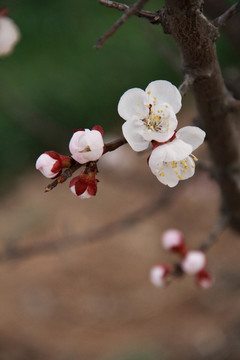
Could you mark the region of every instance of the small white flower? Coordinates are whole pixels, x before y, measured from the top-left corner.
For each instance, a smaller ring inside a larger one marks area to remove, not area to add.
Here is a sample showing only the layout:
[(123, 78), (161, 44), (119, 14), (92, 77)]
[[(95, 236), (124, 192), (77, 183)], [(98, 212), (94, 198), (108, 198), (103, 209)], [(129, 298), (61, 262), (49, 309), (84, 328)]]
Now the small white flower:
[(62, 169), (60, 159), (58, 155), (54, 155), (58, 153), (53, 152), (47, 152), (40, 155), (36, 162), (36, 169), (40, 171), (45, 177), (49, 178), (53, 178), (59, 174), (61, 174), (60, 173)]
[(5, 56), (10, 54), (13, 50), (15, 46), (20, 39), (21, 35), (19, 29), (12, 19), (9, 18), (5, 16), (0, 16), (0, 56)]
[(186, 273), (191, 275), (195, 275), (201, 271), (202, 270), (203, 270), (206, 265), (206, 258), (204, 253), (200, 251), (188, 251), (181, 264), (182, 270)]
[(83, 130), (79, 130), (74, 133), (70, 141), (69, 145), (69, 149), (72, 155), (73, 159), (80, 163), (80, 164), (84, 164), (90, 161), (94, 161), (99, 159), (102, 155), (104, 151), (104, 144), (102, 135), (103, 131), (100, 126), (96, 126), (91, 130), (87, 129)]
[(151, 268), (150, 273), (150, 281), (154, 286), (159, 287), (163, 287), (166, 285), (165, 278), (169, 272), (170, 270), (168, 266), (161, 264), (159, 265), (157, 265)]
[(134, 151), (141, 151), (147, 149), (151, 141), (164, 142), (170, 139), (173, 135), (178, 123), (177, 119), (175, 115), (181, 108), (181, 95), (177, 88), (168, 81), (160, 80), (150, 82), (145, 91), (139, 88), (130, 89), (124, 93), (120, 99), (118, 106), (118, 113), (126, 121), (122, 127), (123, 134), (126, 139)]
[(197, 127), (187, 126), (176, 132), (175, 139), (165, 144), (156, 147), (152, 152), (149, 158), (149, 165), (152, 172), (158, 179), (162, 183), (171, 187), (176, 186), (180, 180), (184, 180), (189, 178), (195, 174), (195, 161), (198, 159), (191, 153), (202, 144), (206, 135), (204, 131)]
[(162, 244), (164, 249), (168, 251), (178, 250), (183, 247), (184, 243), (184, 237), (181, 231), (175, 229), (171, 229), (166, 231), (162, 234)]

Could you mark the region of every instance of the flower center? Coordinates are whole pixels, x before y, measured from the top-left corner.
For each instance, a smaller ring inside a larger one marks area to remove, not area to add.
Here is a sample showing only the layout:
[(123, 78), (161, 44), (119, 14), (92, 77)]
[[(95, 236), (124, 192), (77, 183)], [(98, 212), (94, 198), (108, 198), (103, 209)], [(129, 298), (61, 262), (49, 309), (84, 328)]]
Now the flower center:
[(146, 132), (152, 132), (150, 131), (159, 132), (164, 132), (169, 131), (170, 127), (169, 120), (170, 116), (169, 105), (165, 104), (160, 105), (162, 106), (156, 107), (156, 103), (154, 100), (153, 104), (147, 105), (149, 109), (149, 113), (148, 117), (142, 120), (144, 123), (146, 128)]

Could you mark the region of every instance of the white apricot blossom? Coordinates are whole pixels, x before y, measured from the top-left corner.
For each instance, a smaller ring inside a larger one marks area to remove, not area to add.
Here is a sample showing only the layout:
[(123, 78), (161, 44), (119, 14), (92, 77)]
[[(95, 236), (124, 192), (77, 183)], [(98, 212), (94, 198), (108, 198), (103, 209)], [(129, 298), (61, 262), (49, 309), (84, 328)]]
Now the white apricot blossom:
[(91, 131), (88, 129), (75, 131), (75, 132), (70, 140), (69, 149), (72, 155), (72, 158), (81, 164), (88, 163), (86, 162), (98, 160), (102, 155), (104, 151), (103, 130), (101, 126), (94, 126)]
[(206, 135), (204, 131), (197, 127), (191, 126), (186, 126), (177, 131), (173, 140), (165, 144), (157, 146), (152, 152), (149, 158), (149, 165), (152, 172), (160, 182), (171, 187), (176, 186), (180, 180), (184, 180), (189, 178), (195, 174), (195, 162), (198, 159), (191, 153), (202, 144)]
[(206, 258), (204, 253), (196, 250), (197, 251), (188, 251), (181, 264), (182, 270), (186, 273), (191, 275), (195, 275), (197, 274), (205, 268), (206, 264)]
[(170, 270), (170, 269), (167, 265), (161, 264), (160, 264), (151, 268), (149, 277), (152, 284), (157, 287), (164, 287), (166, 284), (165, 277), (169, 274)]
[(177, 119), (175, 115), (181, 109), (181, 95), (177, 88), (169, 82), (164, 80), (157, 80), (150, 83), (147, 87), (145, 91), (139, 88), (133, 88), (126, 91), (121, 97), (118, 104), (118, 113), (126, 121), (122, 127), (123, 134), (132, 149), (136, 151), (141, 151), (147, 149), (151, 141), (154, 140), (158, 142), (166, 142), (173, 136), (178, 123)]
[(10, 54), (13, 50), (16, 44), (17, 44), (21, 37), (19, 29), (13, 20), (5, 16), (0, 16), (0, 56), (5, 56)]
[(170, 230), (166, 230), (162, 235), (162, 244), (164, 249), (168, 251), (177, 251), (177, 252), (185, 246), (184, 236), (182, 232), (176, 229), (168, 229)]

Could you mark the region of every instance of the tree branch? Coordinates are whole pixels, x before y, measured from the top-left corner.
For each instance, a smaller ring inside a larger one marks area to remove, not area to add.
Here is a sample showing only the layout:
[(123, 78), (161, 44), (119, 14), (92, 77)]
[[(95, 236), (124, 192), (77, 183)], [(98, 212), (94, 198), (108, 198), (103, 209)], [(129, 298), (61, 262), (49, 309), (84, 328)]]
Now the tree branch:
[[(127, 21), (129, 17), (133, 15), (137, 12), (141, 10), (141, 9), (148, 0), (138, 0), (137, 2), (132, 5), (132, 6), (127, 8), (124, 13), (108, 31), (102, 36), (97, 40), (97, 44), (93, 47), (96, 49), (100, 49), (108, 38), (112, 36), (117, 30), (117, 29)], [(101, 3), (103, 3), (102, 0), (98, 1)]]
[(41, 255), (54, 253), (57, 251), (61, 251), (81, 245), (104, 241), (108, 238), (116, 233), (125, 231), (150, 218), (158, 211), (164, 209), (175, 196), (179, 188), (171, 189), (169, 188), (164, 190), (162, 195), (157, 199), (151, 200), (149, 204), (145, 204), (138, 209), (133, 211), (114, 221), (99, 227), (93, 230), (88, 229), (84, 234), (74, 234), (60, 238), (53, 239), (47, 242), (41, 242), (37, 244), (31, 245), (11, 247), (6, 248), (0, 255), (0, 262), (5, 262), (15, 260), (21, 260), (30, 258)]
[(45, 188), (44, 192), (48, 192), (52, 190), (59, 184), (65, 182), (68, 178), (72, 176), (74, 172), (78, 170), (82, 165), (82, 164), (75, 162), (71, 167), (63, 171), (61, 175), (60, 175), (51, 183), (46, 187)]
[(226, 25), (226, 22), (239, 12), (240, 12), (240, 1), (237, 2), (237, 3), (233, 5), (225, 12), (220, 16), (213, 20), (213, 25), (219, 28), (220, 28)]
[(214, 243), (218, 240), (218, 237), (223, 230), (225, 229), (229, 222), (229, 216), (224, 214), (218, 219), (213, 228), (211, 232), (207, 237), (203, 243), (199, 246), (199, 250), (204, 252), (208, 251), (210, 247), (212, 247)]
[[(143, 10), (138, 10), (132, 15), (134, 15), (138, 17), (142, 17), (147, 19), (155, 23), (158, 21), (160, 22), (161, 20), (160, 21), (161, 16), (160, 16), (159, 12), (154, 12)], [(129, 6), (125, 4), (119, 3), (114, 1), (104, 0), (99, 0), (99, 3), (107, 7), (115, 9), (120, 11), (124, 11), (124, 12), (129, 9)]]
[[(59, 184), (65, 182), (68, 178), (72, 176), (74, 172), (78, 170), (81, 166), (85, 165), (86, 164), (81, 164), (73, 160), (74, 161), (73, 165), (69, 168), (63, 171), (61, 175), (60, 175), (51, 183), (46, 187), (44, 191), (47, 192), (51, 191), (53, 189)], [(102, 154), (104, 154), (108, 152), (116, 150), (119, 147), (127, 143), (127, 142), (124, 137), (122, 137), (109, 143), (105, 144), (104, 153)]]
[[(240, 231), (240, 171), (232, 171), (234, 165), (240, 163), (240, 156), (236, 122), (233, 121), (233, 116), (232, 109), (233, 98), (231, 94), (227, 89), (224, 83), (216, 52), (215, 40), (219, 30), (206, 18), (202, 12), (202, 1), (176, 0), (165, 0), (166, 8), (164, 21), (168, 24), (169, 31), (175, 40), (180, 49), (183, 61), (183, 68), (186, 74), (191, 74), (196, 77), (191, 87), (195, 98), (202, 125), (207, 134), (207, 141), (214, 166), (214, 178), (218, 183), (221, 191), (222, 199), (222, 207), (229, 216), (229, 222), (234, 229)], [(225, 14), (220, 23), (228, 17)]]

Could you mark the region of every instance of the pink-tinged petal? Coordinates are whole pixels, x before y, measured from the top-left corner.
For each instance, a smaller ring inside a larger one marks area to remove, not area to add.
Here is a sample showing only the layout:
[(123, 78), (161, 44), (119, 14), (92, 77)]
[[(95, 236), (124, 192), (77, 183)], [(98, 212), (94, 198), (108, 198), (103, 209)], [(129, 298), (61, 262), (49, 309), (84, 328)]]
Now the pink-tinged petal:
[(92, 150), (99, 150), (99, 149), (103, 151), (104, 146), (103, 137), (102, 139), (102, 134), (97, 130), (92, 130), (86, 129), (85, 132), (86, 140), (87, 144), (91, 151)]
[(166, 285), (165, 278), (169, 272), (170, 270), (168, 266), (163, 264), (162, 264), (152, 267), (152, 269), (150, 271), (150, 275), (149, 277), (152, 284), (157, 287), (163, 287)]
[(80, 130), (75, 132), (74, 133), (71, 138), (69, 144), (69, 149), (71, 153), (72, 154), (80, 150), (80, 151), (87, 147), (87, 144), (85, 135), (85, 131)]
[(70, 140), (69, 147), (72, 156), (75, 160), (81, 164), (83, 164), (90, 161), (94, 161), (99, 159), (102, 155), (104, 151), (104, 144), (103, 139), (101, 133), (97, 130), (93, 130), (85, 129), (85, 131), (79, 131), (75, 132)]
[(142, 151), (147, 149), (150, 141), (144, 139), (142, 135), (144, 131), (145, 127), (143, 124), (139, 126), (138, 120), (129, 120), (124, 123), (122, 127), (122, 131), (125, 138), (134, 151)]
[(177, 88), (174, 85), (167, 81), (163, 80), (157, 80), (150, 83), (145, 90), (149, 97), (149, 103), (153, 104), (155, 100), (157, 105), (159, 104), (166, 103), (170, 105), (173, 109), (176, 115), (176, 113), (178, 113), (181, 108), (181, 95)]
[(186, 248), (185, 245), (184, 236), (182, 232), (176, 229), (168, 229), (170, 230), (166, 230), (162, 235), (162, 244), (164, 249), (168, 251), (173, 251), (182, 253)]
[(46, 153), (44, 153), (40, 155), (36, 162), (36, 169), (40, 171), (45, 177), (49, 178), (53, 178), (61, 172), (61, 165), (59, 161), (55, 159), (54, 159)]
[(192, 151), (192, 146), (186, 143), (179, 139), (174, 139), (174, 140), (166, 144), (161, 145), (154, 149), (151, 154), (150, 159), (156, 163), (164, 161), (164, 162), (177, 161), (181, 160), (187, 157)]
[(134, 116), (138, 118), (138, 119), (142, 119), (146, 118), (149, 112), (148, 103), (148, 97), (144, 90), (137, 88), (132, 88), (125, 92), (121, 97), (118, 104), (118, 112), (121, 117), (125, 120), (130, 120)]
[(206, 134), (203, 130), (197, 127), (193, 126), (186, 126), (177, 131), (176, 136), (179, 139), (191, 145), (193, 149), (192, 151), (193, 151), (201, 145), (204, 141)]
[(182, 270), (186, 273), (191, 275), (195, 275), (205, 268), (206, 264), (206, 258), (204, 253), (200, 251), (188, 251), (181, 264)]

